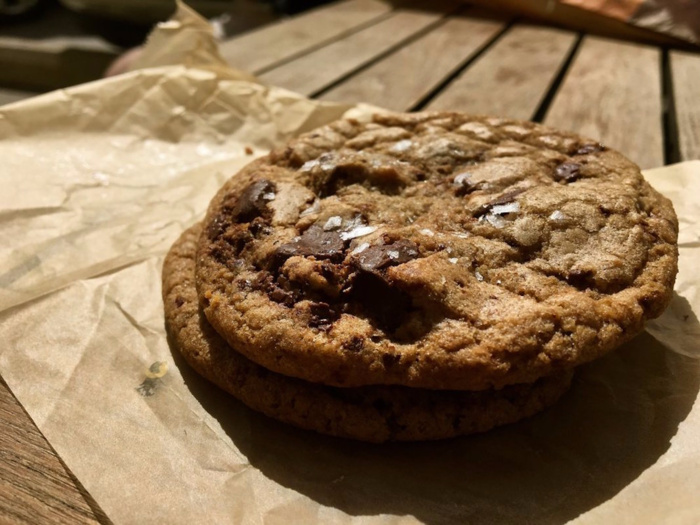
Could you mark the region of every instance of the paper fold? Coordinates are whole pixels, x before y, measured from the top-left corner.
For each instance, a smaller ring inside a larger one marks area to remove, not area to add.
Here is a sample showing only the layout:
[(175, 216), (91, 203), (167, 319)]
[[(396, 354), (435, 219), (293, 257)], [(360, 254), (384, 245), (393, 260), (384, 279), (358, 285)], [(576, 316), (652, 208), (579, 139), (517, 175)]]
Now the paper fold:
[(582, 368), (571, 391), (556, 407), (530, 420), (478, 436), (439, 443), (375, 446), (319, 436), (283, 425), (252, 412), (193, 373), (166, 343), (160, 294), (160, 270), (164, 253), (182, 230), (200, 218), (216, 189), (246, 163), (295, 135), (346, 115), (366, 117), (374, 108), (321, 103), (281, 89), (261, 86), (223, 68), (204, 24), (181, 6), (179, 15), (153, 35), (141, 60), (151, 65), (175, 62), (203, 65), (156, 67), (61, 91), (0, 108), (0, 339), (0, 372), (24, 407), (76, 476), (115, 523), (186, 523), (197, 522), (254, 524), (531, 523), (697, 523), (700, 519), (700, 404), (700, 331), (697, 277), (699, 273), (700, 161), (648, 171), (648, 181), (672, 199), (681, 221), (680, 266), (675, 298), (665, 315), (648, 325), (647, 332), (606, 358)]

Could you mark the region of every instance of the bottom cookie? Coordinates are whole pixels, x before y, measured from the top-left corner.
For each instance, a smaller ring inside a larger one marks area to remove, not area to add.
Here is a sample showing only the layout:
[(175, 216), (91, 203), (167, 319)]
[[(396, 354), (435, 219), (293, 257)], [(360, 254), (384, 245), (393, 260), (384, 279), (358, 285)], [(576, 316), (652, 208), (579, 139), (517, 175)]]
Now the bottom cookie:
[(559, 376), (542, 378), (531, 384), (511, 385), (500, 390), (468, 391), (444, 391), (417, 389), (399, 386), (371, 386), (356, 388), (340, 388), (311, 383), (272, 372), (241, 355), (229, 346), (209, 324), (200, 309), (194, 279), (196, 246), (201, 228), (197, 224), (183, 233), (166, 257), (163, 270), (163, 293), (166, 327), (173, 344), (186, 360), (199, 374), (234, 396), (252, 409), (284, 422), (319, 433), (371, 442), (437, 440), (481, 432), (528, 417), (552, 405), (567, 391), (571, 383), (572, 371)]

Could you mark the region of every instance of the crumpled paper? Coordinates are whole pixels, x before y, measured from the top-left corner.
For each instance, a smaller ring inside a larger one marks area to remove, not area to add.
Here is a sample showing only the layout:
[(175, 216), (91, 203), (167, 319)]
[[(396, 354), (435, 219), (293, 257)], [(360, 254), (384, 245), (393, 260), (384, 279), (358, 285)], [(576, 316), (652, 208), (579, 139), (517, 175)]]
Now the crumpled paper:
[(697, 524), (700, 520), (700, 313), (699, 275), (700, 160), (645, 172), (650, 182), (673, 200), (680, 219), (680, 270), (671, 307), (647, 331), (611, 355), (580, 368), (571, 391), (552, 409), (527, 421), (468, 438), (433, 443), (370, 445), (327, 437), (289, 427), (251, 411), (192, 372), (166, 342), (160, 293), (160, 273), (163, 255), (182, 230), (200, 218), (215, 190), (244, 164), (295, 135), (347, 114), (366, 115), (370, 109), (311, 101), (282, 89), (265, 87), (208, 69), (172, 66), (137, 71), (0, 108), (0, 373), (59, 455), (115, 523), (366, 524), (565, 524)]

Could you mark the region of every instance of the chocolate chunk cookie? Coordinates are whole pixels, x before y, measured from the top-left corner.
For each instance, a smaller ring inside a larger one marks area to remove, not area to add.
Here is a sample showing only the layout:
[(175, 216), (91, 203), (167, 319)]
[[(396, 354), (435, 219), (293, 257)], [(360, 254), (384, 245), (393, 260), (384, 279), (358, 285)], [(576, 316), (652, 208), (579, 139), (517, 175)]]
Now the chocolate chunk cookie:
[(670, 202), (646, 184), (637, 166), (617, 152), (588, 139), (532, 123), (448, 113), (376, 115), (371, 123), (342, 120), (303, 136), (251, 164), (225, 184), (211, 204), (198, 247), (196, 278), (201, 303), (209, 323), (239, 352), (272, 371), (343, 388), (380, 383), (434, 389), (476, 390), (530, 382), (602, 356), (642, 330), (645, 320), (658, 316), (670, 300), (677, 269), (677, 220)]
[(194, 254), (200, 230), (199, 225), (185, 232), (172, 248), (165, 261), (163, 273), (163, 293), (167, 329), (173, 344), (195, 370), (254, 409), (279, 420), (322, 433), (374, 442), (439, 439), (485, 431), (496, 426), (516, 421), (540, 411), (554, 403), (569, 387), (571, 374), (542, 379), (530, 385), (513, 385), (498, 391), (465, 392), (455, 391), (434, 391), (395, 386), (374, 386), (346, 389), (323, 386), (274, 373), (254, 363), (232, 349), (211, 327), (199, 309), (194, 280)]

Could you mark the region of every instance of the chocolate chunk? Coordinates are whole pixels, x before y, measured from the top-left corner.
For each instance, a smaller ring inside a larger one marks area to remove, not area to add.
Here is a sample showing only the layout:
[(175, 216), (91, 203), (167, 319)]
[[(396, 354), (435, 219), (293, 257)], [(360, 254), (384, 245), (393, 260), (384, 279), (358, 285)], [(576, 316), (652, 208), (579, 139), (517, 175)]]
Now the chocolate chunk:
[(326, 303), (320, 302), (318, 303), (312, 303), (310, 306), (311, 317), (309, 321), (309, 326), (324, 331), (329, 331), (333, 323), (339, 318), (339, 314)]
[(595, 143), (593, 144), (587, 144), (580, 147), (575, 153), (577, 155), (583, 155), (605, 151), (606, 147), (599, 143)]
[(213, 258), (233, 272), (238, 272), (245, 264), (243, 260), (239, 258), (240, 255), (245, 246), (245, 240), (240, 238), (231, 238), (222, 240), (213, 245), (210, 252)]
[(352, 261), (360, 271), (355, 277), (348, 292), (361, 305), (365, 314), (384, 330), (392, 331), (399, 327), (410, 309), (412, 304), (411, 298), (404, 292), (394, 287), (380, 271), (385, 268), (405, 263), (418, 257), (419, 253), (417, 245), (410, 240), (402, 239), (390, 244), (370, 247), (363, 251)]
[(278, 287), (274, 287), (273, 289), (268, 292), (268, 296), (275, 302), (291, 307), (294, 303), (294, 297), (292, 293), (288, 291), (282, 289)]
[(345, 249), (345, 243), (338, 232), (332, 231), (324, 231), (322, 227), (317, 225), (313, 225), (303, 233), (301, 237), (294, 241), (285, 244), (278, 247), (275, 252), (277, 263), (280, 264), (288, 258), (296, 255), (307, 256), (312, 256), (318, 259), (326, 259), (337, 260), (342, 259)]
[(294, 305), (298, 298), (292, 290), (288, 290), (283, 287), (286, 283), (284, 281), (280, 282), (276, 282), (271, 274), (265, 270), (259, 273), (257, 278), (251, 283), (250, 288), (254, 290), (260, 290), (266, 293), (272, 301), (276, 302), (285, 306), (290, 307)]
[(389, 368), (400, 361), (400, 356), (393, 354), (387, 354), (389, 353), (382, 355), (382, 361), (385, 367), (385, 368)]
[(350, 340), (343, 342), (343, 348), (349, 351), (353, 352), (357, 352), (361, 351), (364, 347), (364, 339), (359, 336), (353, 336)]
[(212, 221), (209, 225), (206, 232), (209, 239), (213, 241), (222, 236), (230, 225), (230, 221), (226, 213), (222, 213), (217, 215), (216, 215)]
[(506, 204), (514, 201), (517, 196), (525, 192), (527, 188), (519, 188), (505, 193), (493, 200), (487, 203), (480, 206), (474, 213), (474, 217), (479, 217), (488, 213), (495, 206)]
[(241, 225), (229, 225), (227, 231), (218, 237), (211, 245), (211, 255), (218, 261), (226, 266), (233, 271), (240, 269), (244, 263), (240, 258), (241, 254), (253, 239), (246, 227)]
[(555, 173), (554, 178), (559, 181), (564, 182), (571, 182), (577, 179), (580, 173), (581, 164), (576, 163), (568, 162), (562, 164), (557, 167)]
[(255, 217), (249, 224), (248, 229), (251, 234), (256, 238), (261, 235), (266, 235), (270, 233), (271, 229), (268, 222), (264, 218), (260, 217)]
[(231, 211), (231, 215), (239, 222), (249, 222), (261, 215), (266, 211), (268, 202), (274, 198), (275, 186), (272, 182), (263, 179), (250, 183), (237, 200)]
[(359, 254), (356, 260), (356, 265), (363, 271), (373, 273), (388, 266), (399, 265), (407, 262), (418, 257), (418, 246), (410, 240), (402, 239), (391, 244), (374, 246), (368, 248)]
[(409, 295), (388, 283), (383, 277), (372, 273), (361, 272), (356, 275), (349, 292), (350, 299), (360, 305), (362, 310), (360, 315), (365, 315), (378, 327), (387, 332), (392, 332), (398, 328), (407, 316), (412, 307), (412, 302)]

